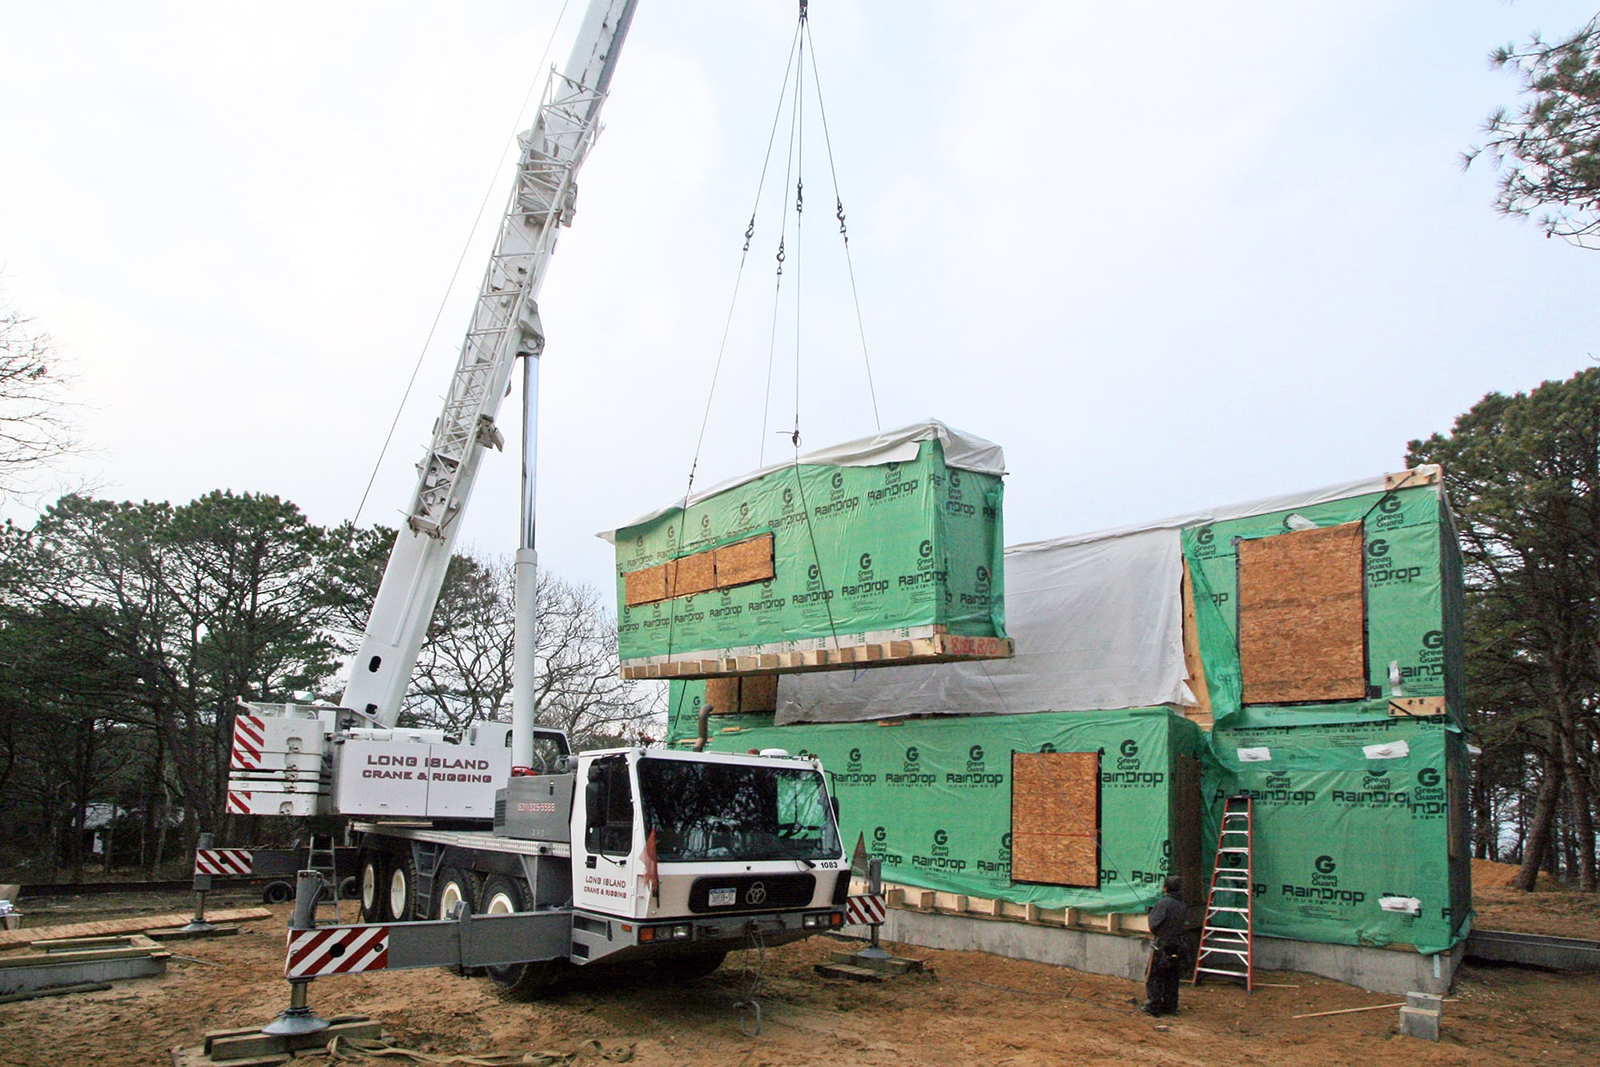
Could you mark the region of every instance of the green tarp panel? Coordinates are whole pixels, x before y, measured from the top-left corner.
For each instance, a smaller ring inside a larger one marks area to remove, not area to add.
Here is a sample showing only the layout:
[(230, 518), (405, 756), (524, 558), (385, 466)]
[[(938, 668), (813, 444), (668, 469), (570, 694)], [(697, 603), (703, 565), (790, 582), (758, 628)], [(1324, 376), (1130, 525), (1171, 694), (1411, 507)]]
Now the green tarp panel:
[[(876, 642), (927, 635), (918, 629), (941, 625), (951, 635), (1004, 638), (1002, 482), (999, 476), (947, 467), (937, 440), (922, 442), (913, 461), (865, 466), (800, 465), (774, 470), (702, 501), (615, 532), (620, 656), (625, 665), (698, 650), (725, 656), (825, 648), (840, 635), (872, 635)], [(624, 574), (768, 533), (774, 537), (774, 577), (767, 581), (627, 607)]]
[[(841, 804), (841, 828), (848, 846), (863, 836), (871, 853), (882, 860), (885, 880), (911, 886), (1055, 908), (1071, 906), (1095, 913), (1143, 911), (1159, 897), (1170, 854), (1172, 776), (1177, 755), (1199, 756), (1200, 729), (1163, 707), (1106, 713), (1046, 713), (911, 721), (895, 725), (837, 724), (748, 729), (710, 737), (712, 750), (740, 751), (773, 747), (820, 757)], [(1011, 768), (1012, 752), (1101, 752), (1101, 867), (1099, 889), (1013, 883), (1010, 878)]]
[[(1458, 680), (1464, 669), (1459, 555), (1439, 484), (1369, 494), (1184, 529), (1183, 548), (1194, 585), (1198, 638), (1216, 724), (1254, 726), (1348, 722), (1388, 718), (1393, 664), (1406, 697), (1447, 697), (1447, 678), (1453, 691), (1446, 707), (1452, 716), (1460, 715)], [(1242, 705), (1238, 648), (1238, 540), (1289, 533), (1291, 516), (1320, 527), (1356, 522), (1363, 524), (1369, 698), (1362, 700), (1283, 706)]]
[(1320, 726), (1215, 729), (1206, 768), (1207, 840), (1214, 845), (1223, 798), (1243, 790), (1254, 798), (1253, 844), (1255, 933), (1316, 942), (1375, 946), (1410, 945), (1425, 953), (1445, 951), (1466, 935), (1470, 917), (1459, 792), (1462, 749), (1456, 729), (1438, 718)]

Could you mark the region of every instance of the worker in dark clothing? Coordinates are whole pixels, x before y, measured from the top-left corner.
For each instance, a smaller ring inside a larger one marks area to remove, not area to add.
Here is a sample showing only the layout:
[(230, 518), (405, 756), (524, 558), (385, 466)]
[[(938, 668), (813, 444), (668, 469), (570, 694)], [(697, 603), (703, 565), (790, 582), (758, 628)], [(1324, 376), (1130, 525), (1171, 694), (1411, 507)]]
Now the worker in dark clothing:
[(1187, 962), (1186, 934), (1188, 907), (1181, 898), (1182, 882), (1178, 876), (1168, 876), (1163, 883), (1164, 895), (1151, 909), (1148, 916), (1149, 925), (1154, 941), (1146, 985), (1147, 1001), (1139, 1010), (1153, 1016), (1175, 1014), (1178, 1009), (1178, 989), (1180, 974)]

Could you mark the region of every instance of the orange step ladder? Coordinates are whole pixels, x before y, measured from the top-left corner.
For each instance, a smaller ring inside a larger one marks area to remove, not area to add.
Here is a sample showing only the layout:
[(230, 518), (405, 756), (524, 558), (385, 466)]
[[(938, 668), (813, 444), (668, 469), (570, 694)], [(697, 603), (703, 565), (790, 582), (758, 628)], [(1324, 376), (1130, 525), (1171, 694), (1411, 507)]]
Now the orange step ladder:
[(1253, 832), (1253, 801), (1247, 793), (1240, 793), (1225, 799), (1218, 837), (1218, 843), (1194, 975), (1194, 984), (1199, 984), (1204, 975), (1242, 979), (1247, 991), (1253, 991), (1253, 871), (1252, 854)]

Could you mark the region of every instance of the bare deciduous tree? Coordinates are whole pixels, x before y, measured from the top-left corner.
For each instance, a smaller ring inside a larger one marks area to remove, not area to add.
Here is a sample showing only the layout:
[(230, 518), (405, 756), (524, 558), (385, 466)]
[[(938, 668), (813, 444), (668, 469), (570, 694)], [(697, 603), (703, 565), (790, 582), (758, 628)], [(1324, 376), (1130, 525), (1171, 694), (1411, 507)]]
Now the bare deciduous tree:
[(34, 328), (33, 322), (13, 308), (0, 303), (0, 493), (14, 493), (25, 487), (28, 472), (74, 451), (77, 443), (66, 415), (66, 389), (70, 383), (57, 364), (57, 354), (49, 335)]
[[(514, 612), (512, 562), (459, 554), (452, 562), (406, 700), (407, 721), (457, 732), (484, 719), (506, 720), (510, 714)], [(617, 742), (636, 743), (659, 731), (660, 697), (653, 689), (620, 679), (615, 625), (596, 591), (541, 572), (537, 596), (535, 721), (565, 730), (578, 746)]]

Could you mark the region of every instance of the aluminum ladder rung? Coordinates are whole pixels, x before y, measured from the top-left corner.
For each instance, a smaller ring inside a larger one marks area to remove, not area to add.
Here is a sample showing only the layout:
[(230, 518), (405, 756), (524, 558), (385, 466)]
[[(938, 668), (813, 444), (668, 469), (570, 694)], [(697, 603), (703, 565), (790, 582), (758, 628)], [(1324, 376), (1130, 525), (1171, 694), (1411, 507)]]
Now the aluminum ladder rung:
[[(1196, 984), (1205, 974), (1244, 979), (1247, 990), (1253, 991), (1253, 802), (1247, 793), (1225, 798), (1219, 825), (1213, 873), (1202, 924), (1194, 974)], [(1223, 925), (1220, 920), (1236, 915), (1241, 925)], [(1236, 904), (1223, 904), (1220, 900), (1235, 900)], [(1237, 962), (1238, 970), (1225, 965)]]

